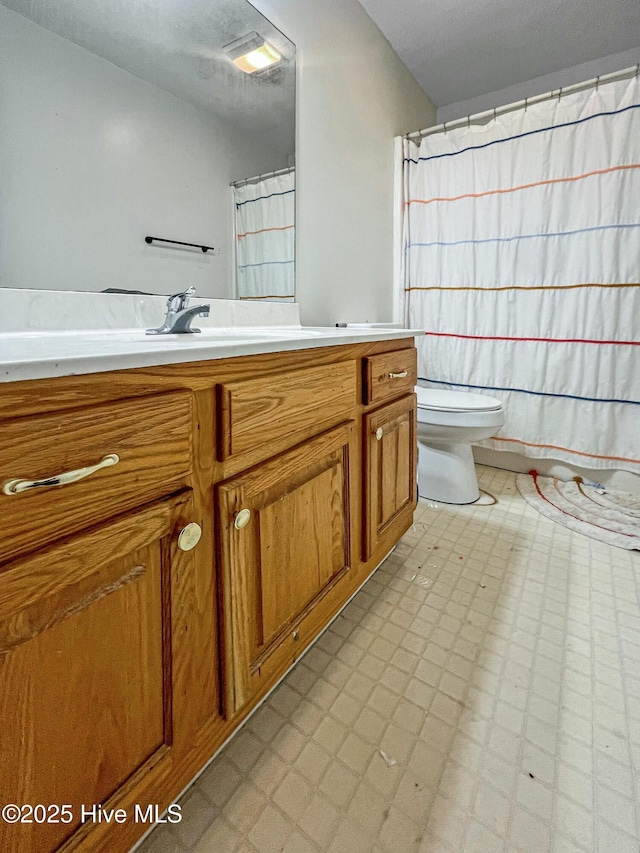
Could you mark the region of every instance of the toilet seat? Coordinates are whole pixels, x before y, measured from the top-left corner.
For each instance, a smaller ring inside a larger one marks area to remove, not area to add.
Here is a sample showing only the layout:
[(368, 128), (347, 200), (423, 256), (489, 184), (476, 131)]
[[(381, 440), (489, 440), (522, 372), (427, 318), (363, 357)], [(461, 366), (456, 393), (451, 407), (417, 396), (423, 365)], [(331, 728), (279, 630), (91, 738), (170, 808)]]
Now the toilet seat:
[(415, 388), (417, 396), (417, 405), (419, 409), (446, 412), (483, 412), (496, 411), (502, 408), (502, 402), (495, 398), (484, 395), (467, 392), (426, 388), (419, 386)]

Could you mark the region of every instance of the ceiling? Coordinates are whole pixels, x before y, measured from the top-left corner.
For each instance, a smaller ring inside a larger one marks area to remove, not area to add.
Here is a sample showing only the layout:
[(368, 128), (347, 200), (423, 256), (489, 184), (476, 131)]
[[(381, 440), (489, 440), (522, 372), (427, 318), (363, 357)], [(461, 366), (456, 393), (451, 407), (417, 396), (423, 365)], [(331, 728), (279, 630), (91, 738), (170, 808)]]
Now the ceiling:
[(557, 71), (637, 47), (640, 43), (640, 0), (359, 0), (362, 5), (434, 104), (439, 107), (495, 91)]

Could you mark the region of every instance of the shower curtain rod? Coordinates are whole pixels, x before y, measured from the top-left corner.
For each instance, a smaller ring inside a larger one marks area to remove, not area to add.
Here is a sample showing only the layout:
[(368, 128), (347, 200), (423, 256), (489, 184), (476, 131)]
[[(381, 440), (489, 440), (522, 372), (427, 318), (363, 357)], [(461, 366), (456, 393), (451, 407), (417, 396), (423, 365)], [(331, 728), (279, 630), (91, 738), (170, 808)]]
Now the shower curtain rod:
[(236, 187), (260, 181), (266, 178), (287, 174), (295, 170), (295, 166), (291, 166), (286, 168), (261, 174), (260, 175), (231, 182), (230, 186), (234, 186)]
[(601, 76), (573, 85), (552, 90), (546, 93), (498, 107), (417, 131), (406, 134), (404, 138), (412, 140), (419, 140), (428, 136), (464, 126), (468, 126), (472, 123), (481, 124), (499, 115), (519, 109), (554, 98), (560, 98), (564, 95), (573, 93), (593, 87), (597, 88), (599, 84), (634, 76), (638, 76), (640, 69), (640, 62), (636, 65), (620, 71)]

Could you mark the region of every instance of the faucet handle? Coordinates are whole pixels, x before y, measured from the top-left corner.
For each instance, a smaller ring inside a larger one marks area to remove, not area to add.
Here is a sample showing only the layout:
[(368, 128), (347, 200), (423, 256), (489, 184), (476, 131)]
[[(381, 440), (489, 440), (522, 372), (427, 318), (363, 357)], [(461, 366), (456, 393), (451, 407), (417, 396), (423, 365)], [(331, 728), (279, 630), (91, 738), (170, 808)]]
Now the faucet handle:
[(171, 295), (167, 301), (167, 307), (169, 311), (176, 312), (183, 310), (188, 306), (190, 298), (195, 292), (195, 287), (191, 286), (186, 291)]

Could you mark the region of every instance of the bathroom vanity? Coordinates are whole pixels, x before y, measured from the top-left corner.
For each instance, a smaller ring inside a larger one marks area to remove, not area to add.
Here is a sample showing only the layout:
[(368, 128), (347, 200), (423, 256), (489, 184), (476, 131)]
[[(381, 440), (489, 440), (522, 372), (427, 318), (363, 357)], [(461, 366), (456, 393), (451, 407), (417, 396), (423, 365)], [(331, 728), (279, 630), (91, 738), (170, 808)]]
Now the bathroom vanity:
[[(62, 359), (24, 366), (0, 385), (0, 500), (2, 523), (0, 530), (0, 787), (3, 803), (45, 806), (48, 822), (23, 809), (24, 823), (0, 822), (0, 849), (9, 853), (49, 853), (66, 851), (125, 853), (149, 827), (134, 807), (160, 815), (354, 594), (411, 524), (416, 498), (416, 353), (410, 331), (368, 332), (262, 341), (235, 354), (230, 344), (213, 354), (204, 334), (189, 357), (183, 342), (160, 343), (170, 355), (131, 355), (138, 345), (119, 342), (132, 366), (109, 371), (97, 355), (73, 369)], [(82, 478), (57, 486), (54, 476), (81, 470)], [(83, 347), (70, 336), (60, 347)], [(109, 364), (120, 364), (112, 341)], [(113, 810), (123, 808), (126, 820), (116, 821)]]

